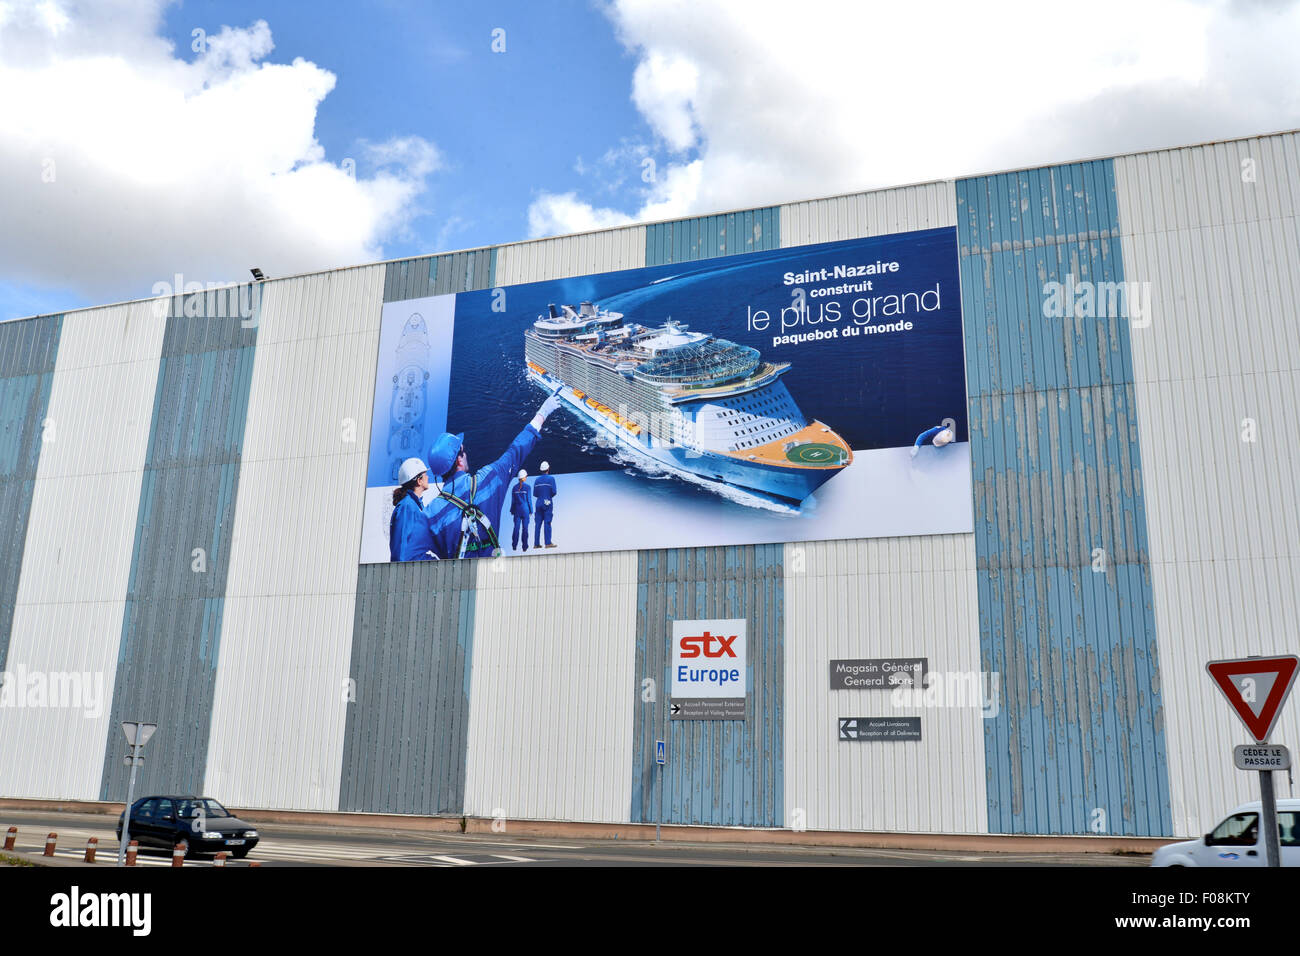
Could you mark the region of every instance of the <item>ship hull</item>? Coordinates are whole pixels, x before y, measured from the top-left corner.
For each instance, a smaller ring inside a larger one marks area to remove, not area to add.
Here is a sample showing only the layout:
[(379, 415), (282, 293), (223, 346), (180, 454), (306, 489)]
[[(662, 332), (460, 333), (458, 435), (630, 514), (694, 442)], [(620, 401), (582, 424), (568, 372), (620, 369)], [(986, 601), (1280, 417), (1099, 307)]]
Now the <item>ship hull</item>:
[(782, 467), (771, 463), (748, 462), (726, 454), (675, 444), (658, 443), (646, 433), (638, 436), (593, 409), (568, 385), (549, 375), (541, 375), (529, 369), (527, 374), (531, 380), (549, 392), (554, 393), (600, 433), (614, 439), (618, 444), (671, 471), (713, 482), (718, 482), (760, 495), (794, 504), (800, 503), (841, 470), (837, 468)]

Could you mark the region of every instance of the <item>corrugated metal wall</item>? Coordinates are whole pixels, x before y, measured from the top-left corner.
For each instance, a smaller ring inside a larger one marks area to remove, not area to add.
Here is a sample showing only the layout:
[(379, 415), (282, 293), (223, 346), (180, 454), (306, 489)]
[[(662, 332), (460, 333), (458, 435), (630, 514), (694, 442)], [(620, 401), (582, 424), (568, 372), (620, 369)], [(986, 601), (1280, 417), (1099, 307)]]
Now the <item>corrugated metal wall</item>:
[(0, 324), (0, 533), (11, 545), (7, 559), (0, 568), (0, 671), (4, 670), (24, 553), (15, 546), (26, 539), (29, 516), (42, 442), (42, 434), (54, 373), (62, 316), (54, 315)]
[[(356, 701), (348, 705), (338, 800), (340, 809), (412, 813), (459, 813), (464, 802), (469, 676), (474, 631), (475, 571), (472, 562), (419, 562), (405, 565), (369, 564), (358, 567), (349, 674), (356, 686)], [(386, 264), (383, 302), (492, 287), (493, 250), (477, 251)], [(362, 380), (364, 394), (374, 396), (377, 340), (369, 350), (372, 365)]]
[[(502, 814), (508, 819), (564, 819), (626, 823), (628, 816), (633, 708), (637, 691), (634, 680), (636, 552), (614, 552), (601, 554), (549, 555), (477, 563), (473, 625), (473, 664), (469, 695), (465, 813), (482, 816)], [(645, 263), (644, 226), (517, 244), (499, 249), (495, 286), (506, 286), (562, 277), (643, 267)], [(562, 493), (556, 504), (556, 541), (562, 541), (565, 507)]]
[[(113, 706), (95, 717), (51, 708), (0, 711), (0, 795), (121, 799), (125, 778), (117, 720), (130, 716), (160, 721), (141, 787), (212, 789), (243, 805), (655, 821), (653, 740), (669, 737), (665, 822), (934, 831), (1196, 833), (1251, 786), (1225, 754), (1242, 737), (1202, 673), (1206, 658), (1295, 648), (1297, 560), (1296, 460), (1285, 437), (1300, 408), (1294, 304), (1300, 294), (1300, 164), (1295, 134), (963, 180), (398, 262), (268, 283), (258, 330), (217, 318), (155, 318), (145, 302), (0, 327), (0, 520), (26, 543), (0, 576), (0, 624), (7, 665), (101, 672)], [(363, 500), (337, 489), (362, 486), (382, 301), (954, 224), (960, 236), (976, 519), (975, 535), (532, 558), (528, 561), (356, 566)], [(924, 741), (876, 751), (837, 742), (833, 717), (855, 715), (867, 692), (825, 691), (832, 656), (928, 656), (932, 671), (998, 671), (1001, 712), (922, 710)], [(749, 621), (751, 718), (746, 722), (665, 723), (671, 620), (739, 616)], [(1152, 323), (1044, 318), (1044, 283), (1083, 280), (1150, 282)], [(51, 420), (58, 438), (34, 448), (31, 424)], [(210, 316), (220, 294), (232, 316), (239, 290), (203, 296)], [(659, 675), (655, 702), (642, 702), (642, 678)], [(1298, 731), (1293, 705), (1278, 739)]]
[(956, 196), (952, 180), (783, 205), (779, 213), (781, 245), (786, 247), (852, 239), (956, 225)]
[[(979, 698), (968, 683), (950, 693), (945, 681), (935, 695), (945, 706), (894, 708), (886, 690), (829, 690), (829, 662), (836, 659), (925, 657), (932, 675), (979, 673), (980, 669), (973, 534), (802, 543), (785, 545), (787, 731), (786, 784), (788, 815), (800, 810), (799, 823), (810, 829), (978, 833), (987, 831), (983, 719)], [(838, 741), (838, 717), (920, 716), (922, 741), (861, 743)]]
[[(1148, 285), (1150, 317), (1132, 331), (1133, 365), (1159, 642), (1174, 833), (1189, 837), (1208, 831), (1235, 803), (1259, 797), (1255, 775), (1233, 769), (1230, 748), (1250, 738), (1203, 670), (1208, 660), (1297, 650), (1300, 615), (1300, 516), (1296, 504), (1300, 459), (1292, 435), (1300, 414), (1300, 220), (1300, 137), (1292, 133), (1126, 157), (1114, 160), (1126, 277)], [(1300, 707), (1294, 694), (1272, 738), (1295, 749), (1300, 743)]]
[[(662, 675), (655, 705), (638, 702), (635, 713), (630, 814), (633, 821), (723, 825), (782, 826), (784, 698), (782, 546), (737, 546), (638, 552), (636, 675)], [(750, 675), (749, 714), (747, 721), (668, 721), (665, 714), (671, 688), (669, 647), (674, 619), (747, 618)], [(647, 225), (645, 262), (647, 266), (780, 248), (779, 209), (770, 208)], [(669, 755), (662, 808), (655, 790), (655, 740), (665, 738)]]
[[(264, 284), (241, 460), (205, 778), (207, 789), (240, 806), (337, 810), (345, 723), (356, 690), (348, 684), (366, 470), (385, 266), (370, 266)], [(249, 708), (249, 700), (265, 701), (265, 707)]]
[[(477, 562), (465, 812), (477, 816), (503, 815), (507, 819), (560, 819), (627, 823), (630, 794), (626, 769), (631, 761), (633, 712), (639, 698), (639, 683), (634, 672), (637, 562), (635, 551), (596, 554), (548, 555)], [(559, 476), (554, 530), (561, 542), (565, 519), (564, 476)]]
[(696, 260), (772, 249), (780, 247), (780, 213), (777, 206), (752, 210), (692, 218), (645, 226), (646, 253), (644, 262), (647, 266)]
[(956, 183), (975, 500), (975, 529), (983, 669), (1001, 673), (1004, 705), (998, 717), (985, 722), (990, 830), (1001, 832), (1160, 835), (1169, 832), (1167, 776), (1141, 469), (1133, 394), (1128, 324), (1121, 318), (1045, 318), (1045, 283), (1123, 281), (1111, 162), (1098, 161), (962, 180)]
[[(829, 691), (829, 660), (851, 658), (926, 657), (932, 672), (965, 674), (980, 671), (979, 626), (973, 534), (786, 544), (785, 549), (786, 631), (786, 772), (787, 818), (811, 829), (987, 832), (982, 710), (977, 706), (894, 709), (885, 691)], [(956, 193), (951, 181), (792, 204), (780, 208), (782, 246), (827, 242), (956, 225)], [(838, 741), (837, 717), (920, 715), (922, 742), (866, 744)]]
[(44, 711), (0, 712), (0, 748), (14, 747), (13, 762), (0, 769), (6, 794), (95, 800), (99, 795), (106, 740), (121, 733), (109, 721), (142, 476), (155, 392), (164, 323), (151, 301), (69, 313), (63, 319), (47, 417), (47, 439), (42, 448), (22, 567), (9, 663), (47, 674), (77, 672), (90, 678), (96, 707), (50, 708)]
[[(635, 674), (654, 677), (658, 682), (656, 701), (636, 703), (630, 815), (633, 822), (772, 827), (785, 826), (783, 783), (785, 670), (782, 544), (640, 551), (637, 570), (637, 633)], [(671, 720), (666, 713), (671, 693), (671, 641), (673, 620), (746, 619), (748, 717), (745, 721)], [(660, 800), (655, 743), (662, 737), (668, 750)]]
[[(0, 670), (15, 704), (27, 702), (26, 669), (43, 670), (50, 662), (25, 614), (16, 607), (22, 595), (20, 572), (33, 555), (26, 546), (44, 442), (43, 437), (59, 348), (62, 316), (55, 315), (0, 323), (0, 530), (6, 543), (6, 555), (0, 566)], [(48, 712), (8, 706), (0, 708), (0, 795), (17, 796), (76, 788), (57, 771), (52, 772), (42, 757), (47, 751), (45, 741), (68, 735), (67, 715), (56, 721)]]
[(494, 285), (505, 286), (559, 278), (644, 267), (646, 263), (646, 226), (636, 226), (596, 233), (555, 238), (508, 245), (498, 248)]
[[(123, 720), (142, 719), (160, 724), (137, 782), (142, 790), (196, 792), (203, 788), (232, 532), (257, 331), (255, 320), (239, 316), (239, 288), (173, 298), (165, 329), (147, 457), (145, 461), (109, 727)], [(109, 733), (99, 799), (125, 800), (129, 770), (121, 761), (122, 740)]]

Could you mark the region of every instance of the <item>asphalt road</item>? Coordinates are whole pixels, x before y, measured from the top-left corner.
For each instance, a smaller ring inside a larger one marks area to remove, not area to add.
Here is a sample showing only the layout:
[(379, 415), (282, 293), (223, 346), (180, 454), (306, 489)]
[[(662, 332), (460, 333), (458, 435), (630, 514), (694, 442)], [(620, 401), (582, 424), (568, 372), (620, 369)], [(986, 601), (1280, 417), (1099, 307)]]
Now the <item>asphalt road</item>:
[[(1013, 853), (740, 845), (732, 844), (511, 837), (508, 832), (483, 836), (391, 830), (258, 823), (261, 841), (245, 861), (229, 860), (226, 866), (245, 866), (254, 859), (264, 866), (723, 866), (1149, 866), (1148, 855)], [(0, 810), (0, 835), (11, 825), (19, 827), (16, 850), (42, 853), (48, 832), (58, 832), (58, 858), (81, 860), (88, 836), (98, 836), (97, 866), (114, 866), (117, 857), (116, 818), (90, 814)], [(170, 850), (141, 850), (137, 863), (142, 866), (171, 866)], [(211, 859), (189, 860), (185, 866), (212, 866)]]

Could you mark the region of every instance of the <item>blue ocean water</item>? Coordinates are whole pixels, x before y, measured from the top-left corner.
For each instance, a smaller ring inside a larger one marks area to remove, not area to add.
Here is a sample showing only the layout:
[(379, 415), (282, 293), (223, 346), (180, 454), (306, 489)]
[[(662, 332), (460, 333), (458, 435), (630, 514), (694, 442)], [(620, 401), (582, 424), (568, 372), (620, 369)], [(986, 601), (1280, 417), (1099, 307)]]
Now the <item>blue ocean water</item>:
[[(690, 327), (757, 348), (765, 360), (792, 364), (782, 380), (806, 417), (826, 423), (856, 450), (909, 446), (920, 432), (948, 417), (956, 421), (958, 441), (967, 437), (960, 293), (955, 229), (945, 228), (505, 287), (505, 312), (493, 311), (492, 289), (457, 295), (447, 418), (449, 430), (464, 432), (472, 464), (483, 464), (500, 455), (546, 396), (525, 377), (523, 333), (551, 303), (576, 305), (585, 300), (625, 314), (625, 320), (656, 327), (671, 317)], [(592, 427), (565, 408), (552, 416), (527, 467), (532, 473), (543, 459), (558, 473), (626, 468), (626, 463), (596, 441)], [(824, 303), (839, 302), (843, 318), (794, 328), (786, 332), (841, 329), (841, 337), (774, 347), (780, 309), (791, 306), (791, 286), (783, 282), (785, 274), (878, 262), (899, 262), (898, 272), (801, 283), (811, 318), (817, 318)], [(874, 319), (875, 325), (910, 319), (912, 330), (843, 337), (842, 330), (854, 324), (848, 313), (854, 299), (935, 290), (925, 302), (940, 308)], [(873, 290), (814, 297), (813, 290), (870, 280)], [(767, 311), (772, 322), (764, 332), (749, 326), (752, 311)]]

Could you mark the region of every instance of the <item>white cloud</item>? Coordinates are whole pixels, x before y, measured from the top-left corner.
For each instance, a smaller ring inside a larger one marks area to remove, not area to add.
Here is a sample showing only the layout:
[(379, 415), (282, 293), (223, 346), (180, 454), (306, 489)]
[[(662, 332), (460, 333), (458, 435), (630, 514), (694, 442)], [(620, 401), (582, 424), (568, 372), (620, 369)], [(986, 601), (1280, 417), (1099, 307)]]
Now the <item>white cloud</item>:
[(543, 193), (531, 204), (528, 212), (530, 237), (549, 236), (608, 228), (624, 224), (629, 221), (629, 216), (614, 209), (597, 208), (579, 200), (573, 191), (563, 194)]
[[(1079, 7), (1018, 0), (998, 3), (936, 2), (849, 4), (829, 1), (613, 0), (605, 9), (622, 42), (637, 58), (630, 97), (669, 154), (631, 218), (648, 220), (723, 210), (1294, 127), (1300, 116), (1300, 5), (1194, 0), (1094, 0), (1082, 15)], [(576, 196), (564, 207), (566, 228), (585, 220), (584, 200)]]
[(271, 29), (261, 20), (246, 28), (224, 27), (195, 41), (206, 49), (182, 56), (158, 35), (164, 0), (96, 0), (73, 2), (11, 0), (0, 5), (0, 169), (0, 280), (70, 288), (99, 302), (148, 294), (154, 282), (178, 272), (197, 282), (242, 280), (254, 264), (274, 276), (379, 259), (384, 238), (402, 234), (440, 157), (433, 145), (415, 136), (359, 146), (367, 174), (354, 176), (340, 156), (331, 161), (315, 137), (316, 110), (335, 85), (335, 75), (299, 57), (290, 64), (266, 62), (274, 47)]

